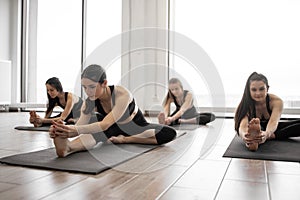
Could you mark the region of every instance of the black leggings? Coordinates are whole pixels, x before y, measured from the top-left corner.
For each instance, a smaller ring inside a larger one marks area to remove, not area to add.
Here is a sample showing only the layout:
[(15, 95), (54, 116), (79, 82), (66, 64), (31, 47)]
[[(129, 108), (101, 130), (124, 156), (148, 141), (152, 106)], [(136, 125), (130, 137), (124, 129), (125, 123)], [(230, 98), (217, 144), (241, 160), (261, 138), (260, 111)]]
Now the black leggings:
[[(197, 113), (187, 114), (185, 113), (181, 118), (177, 119), (170, 124), (171, 125), (176, 125), (180, 124), (179, 121), (179, 119), (189, 119), (196, 118), (196, 123), (200, 125), (204, 125), (215, 120), (216, 117), (215, 116), (213, 113)], [(173, 116), (178, 112), (177, 110), (170, 115)]]
[[(98, 144), (98, 142), (103, 142), (107, 141), (107, 139), (113, 136), (123, 135), (126, 136), (134, 135), (139, 134), (145, 131), (150, 129), (154, 129), (155, 131), (155, 136), (158, 144), (163, 144), (172, 141), (176, 136), (176, 130), (171, 127), (165, 125), (155, 124), (148, 123), (144, 117), (141, 111), (139, 110), (138, 112), (133, 119), (133, 120), (128, 123), (124, 124), (114, 124), (106, 130), (105, 131), (92, 134), (92, 135)], [(102, 119), (99, 120), (99, 116), (97, 121), (102, 121), (100, 120)]]
[[(274, 133), (275, 135), (275, 139), (279, 140), (283, 140), (287, 139), (291, 137), (299, 137), (300, 135), (300, 121), (298, 118), (297, 120), (279, 121), (278, 127)], [(266, 130), (267, 122), (262, 122), (261, 125), (262, 130)]]

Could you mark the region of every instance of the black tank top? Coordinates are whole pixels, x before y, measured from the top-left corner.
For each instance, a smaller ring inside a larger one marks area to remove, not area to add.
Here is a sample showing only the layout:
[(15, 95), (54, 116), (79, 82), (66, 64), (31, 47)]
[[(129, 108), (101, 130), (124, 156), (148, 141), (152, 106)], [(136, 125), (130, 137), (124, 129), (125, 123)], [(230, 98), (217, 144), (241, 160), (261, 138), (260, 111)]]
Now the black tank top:
[[(59, 99), (57, 99), (57, 105), (64, 109), (65, 109), (65, 106), (60, 103)], [(65, 102), (67, 102), (68, 96), (68, 92), (65, 92)]]
[[(269, 94), (267, 94), (266, 99), (266, 106), (269, 114), (271, 117), (272, 111), (270, 107), (270, 98)], [(260, 118), (260, 122), (262, 123), (266, 123), (270, 120), (268, 118), (267, 120), (264, 116), (264, 115)], [(253, 109), (254, 118), (256, 118), (256, 114), (255, 105)]]
[[(122, 121), (126, 119), (134, 112), (135, 108), (135, 103), (134, 99), (133, 99), (128, 106), (125, 112), (122, 116), (118, 121)], [(103, 108), (99, 99), (95, 100), (95, 105), (97, 109), (97, 113), (98, 111), (104, 118), (108, 113), (105, 112)], [(112, 105), (113, 103), (112, 107), (114, 107), (115, 103), (115, 102), (114, 85), (110, 85), (112, 86), (109, 86), (111, 92), (112, 100)]]
[[(192, 107), (185, 111), (185, 113), (180, 117), (183, 118), (189, 118), (194, 117), (198, 115), (198, 113), (194, 105), (192, 105)], [(174, 112), (178, 112), (179, 111), (181, 107), (176, 100), (176, 98), (171, 92), (172, 97), (174, 101), (175, 107), (176, 105), (176, 111)], [(183, 99), (184, 99), (183, 102), (185, 101), (186, 96), (188, 92), (187, 90), (184, 90)]]

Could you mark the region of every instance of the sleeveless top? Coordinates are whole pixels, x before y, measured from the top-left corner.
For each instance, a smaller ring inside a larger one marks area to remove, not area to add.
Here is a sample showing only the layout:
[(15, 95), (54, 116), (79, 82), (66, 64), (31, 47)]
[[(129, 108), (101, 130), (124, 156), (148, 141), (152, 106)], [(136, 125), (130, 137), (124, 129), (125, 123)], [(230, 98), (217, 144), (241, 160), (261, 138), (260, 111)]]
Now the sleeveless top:
[[(199, 114), (196, 109), (194, 105), (192, 105), (192, 107), (186, 110), (184, 114), (180, 117), (183, 118), (189, 118), (197, 116)], [(176, 97), (171, 93), (170, 93), (173, 99), (174, 99), (174, 103), (176, 107), (176, 109), (174, 113), (178, 112), (179, 111), (181, 107), (176, 100)], [(187, 94), (188, 92), (188, 90), (184, 90), (183, 97), (184, 103)]]
[[(135, 102), (134, 97), (133, 99), (130, 103), (126, 109), (125, 113), (122, 116), (118, 121), (122, 121), (126, 119), (134, 112), (135, 108)], [(108, 114), (104, 110), (99, 99), (95, 100), (95, 105), (97, 109), (97, 112), (101, 114), (103, 118)], [(112, 107), (116, 106), (115, 105), (115, 98), (114, 89), (114, 85), (110, 85), (109, 88), (111, 92), (112, 100)]]
[[(268, 123), (269, 119), (265, 119), (265, 118), (263, 114), (261, 119), (260, 117), (260, 123), (262, 127), (263, 131), (265, 129)], [(269, 94), (267, 94), (266, 99), (266, 107), (269, 114), (271, 117), (272, 111), (270, 107), (270, 99)], [(256, 118), (256, 112), (255, 107), (253, 108), (254, 118)]]
[[(78, 102), (73, 105), (71, 113), (69, 114), (71, 118), (72, 117), (73, 119), (73, 115), (75, 117), (79, 117), (80, 115), (81, 109), (82, 103), (83, 105), (83, 100), (79, 97), (77, 98), (79, 98)], [(57, 106), (62, 107), (60, 108), (65, 109), (65, 106), (61, 104), (58, 98), (57, 99)], [(68, 92), (65, 92), (65, 102), (67, 102), (68, 98)]]

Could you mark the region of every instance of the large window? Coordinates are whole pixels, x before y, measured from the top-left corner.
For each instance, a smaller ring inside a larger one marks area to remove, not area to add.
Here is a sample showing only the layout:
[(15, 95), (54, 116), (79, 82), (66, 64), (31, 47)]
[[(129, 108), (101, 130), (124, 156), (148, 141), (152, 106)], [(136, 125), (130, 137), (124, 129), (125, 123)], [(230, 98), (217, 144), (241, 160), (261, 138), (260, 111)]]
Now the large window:
[[(247, 78), (254, 71), (265, 74), (269, 80), (270, 88), (269, 92), (276, 94), (284, 100), (286, 108), (299, 107), (299, 103), (300, 97), (298, 87), (300, 80), (296, 71), (300, 64), (299, 54), (300, 52), (300, 28), (298, 24), (300, 23), (300, 1), (272, 0), (209, 0), (211, 1), (199, 0), (179, 1), (173, 0), (171, 5), (172, 9), (171, 17), (172, 21), (171, 29), (186, 36), (202, 47), (214, 63), (221, 77), (225, 91), (227, 107), (236, 107), (242, 95)], [(205, 85), (205, 77), (198, 76), (194, 78), (194, 82), (190, 84), (200, 103), (200, 106), (210, 105), (209, 92), (209, 86)], [(172, 60), (173, 68), (188, 80), (193, 80), (192, 68), (188, 62), (177, 56), (173, 56)]]
[(58, 77), (62, 83), (64, 90), (80, 94), (80, 83), (78, 78), (81, 70), (81, 56), (82, 10), (82, 0), (30, 0), (28, 7), (29, 14), (28, 27), (28, 72), (27, 101), (31, 102), (44, 103), (47, 101), (45, 83), (48, 78), (54, 77)]
[[(108, 79), (110, 84), (120, 84), (121, 80), (121, 57), (116, 58), (110, 61), (108, 65), (100, 62), (105, 59), (104, 57), (108, 54), (101, 54), (99, 50), (103, 50), (105, 43), (105, 47), (109, 52), (110, 48), (114, 48), (121, 49), (121, 43), (116, 47), (114, 42), (111, 41), (117, 36), (118, 38), (121, 33), (122, 27), (122, 1), (118, 0), (109, 1), (103, 0), (88, 0), (86, 6), (87, 4), (86, 17), (86, 57), (89, 58), (90, 54), (94, 53), (98, 54), (99, 58), (96, 62), (101, 65), (106, 69)], [(120, 52), (115, 55), (120, 56), (121, 52)], [(108, 44), (112, 44), (111, 46)]]
[[(111, 38), (121, 32), (121, 7), (122, 1), (84, 0), (27, 0), (27, 17), (27, 52), (26, 62), (27, 66), (26, 81), (26, 102), (40, 103), (44, 104), (47, 100), (45, 85), (46, 80), (51, 77), (58, 77), (62, 83), (64, 90), (81, 95), (80, 79), (82, 60), (89, 56), (97, 47)], [(109, 66), (102, 66), (108, 68), (107, 72), (110, 82), (114, 82), (119, 83), (121, 74), (120, 60), (113, 60)]]

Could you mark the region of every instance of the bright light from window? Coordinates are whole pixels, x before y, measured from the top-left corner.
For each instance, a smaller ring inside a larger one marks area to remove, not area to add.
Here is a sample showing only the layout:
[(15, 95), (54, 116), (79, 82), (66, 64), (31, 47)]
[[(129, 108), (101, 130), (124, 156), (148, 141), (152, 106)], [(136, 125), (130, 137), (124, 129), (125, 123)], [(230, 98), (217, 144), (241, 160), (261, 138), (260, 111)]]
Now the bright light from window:
[[(265, 74), (269, 80), (270, 88), (269, 92), (280, 96), (285, 102), (285, 107), (299, 107), (298, 102), (300, 98), (298, 87), (300, 80), (298, 76), (297, 69), (300, 65), (299, 52), (300, 54), (300, 28), (298, 24), (300, 23), (300, 1), (286, 0), (231, 0), (227, 1), (219, 0), (212, 0), (208, 1), (200, 0), (178, 1), (172, 1), (173, 11), (172, 16), (174, 17), (172, 27), (174, 31), (181, 33), (198, 43), (207, 53), (213, 61), (218, 70), (224, 85), (227, 102), (227, 107), (236, 107), (239, 102), (242, 95), (247, 78), (254, 71)], [(208, 97), (200, 87), (198, 90), (193, 90), (200, 99)], [(182, 64), (177, 57), (174, 60), (174, 67), (180, 68)], [(183, 76), (189, 77), (191, 72), (182, 70)], [(203, 80), (198, 80), (201, 85)]]

